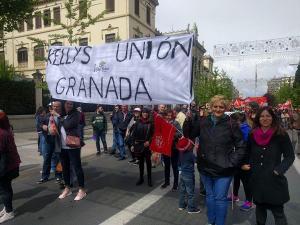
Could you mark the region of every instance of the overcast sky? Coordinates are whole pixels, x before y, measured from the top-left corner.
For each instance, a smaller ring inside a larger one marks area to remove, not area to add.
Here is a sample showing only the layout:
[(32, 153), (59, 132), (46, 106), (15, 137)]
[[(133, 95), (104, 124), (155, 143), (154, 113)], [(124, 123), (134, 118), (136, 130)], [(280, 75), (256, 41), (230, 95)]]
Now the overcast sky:
[[(189, 23), (191, 28), (193, 23), (197, 23), (199, 35), (199, 43), (203, 42), (208, 54), (213, 55), (213, 45), (247, 41), (264, 40), (294, 36), (300, 36), (300, 0), (204, 0), (159, 0), (159, 5), (156, 12), (156, 27), (162, 32), (166, 32), (186, 29)], [(254, 94), (254, 89), (248, 86), (255, 82), (248, 77), (254, 77), (256, 62), (238, 63), (216, 59), (215, 65), (223, 68), (229, 73), (244, 97)], [(300, 59), (300, 51), (298, 56), (283, 60), (275, 59), (259, 63), (258, 72), (258, 76), (260, 80), (257, 92), (258, 95), (266, 93), (266, 81), (274, 76), (291, 75), (295, 73), (295, 66), (289, 66), (290, 63), (294, 63)]]

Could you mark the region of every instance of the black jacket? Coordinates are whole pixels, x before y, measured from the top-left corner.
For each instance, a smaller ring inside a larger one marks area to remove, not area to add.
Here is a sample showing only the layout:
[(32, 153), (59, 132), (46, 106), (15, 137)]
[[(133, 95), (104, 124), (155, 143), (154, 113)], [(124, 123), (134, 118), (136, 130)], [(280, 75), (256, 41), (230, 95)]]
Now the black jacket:
[(132, 137), (134, 142), (143, 142), (143, 143), (147, 141), (151, 142), (152, 137), (154, 132), (154, 128), (153, 123), (152, 123), (149, 121), (145, 123), (140, 120), (138, 120), (135, 124), (134, 128), (132, 132)]
[(197, 165), (200, 172), (206, 175), (214, 177), (230, 176), (234, 175), (236, 169), (240, 167), (241, 163), (245, 156), (246, 144), (243, 140), (242, 133), (237, 123), (231, 121), (229, 117), (225, 116), (219, 120), (214, 124), (210, 115), (206, 119), (195, 121), (193, 125), (191, 121), (184, 122), (184, 134), (192, 139), (199, 137), (199, 150), (197, 154)]
[[(250, 180), (250, 184), (252, 189), (254, 202), (260, 203), (264, 203), (276, 205), (281, 205), (288, 201), (289, 201), (289, 196), (288, 185), (287, 180), (284, 174), (289, 168), (292, 164), (295, 158), (292, 145), (290, 140), (288, 134), (280, 135), (274, 135), (267, 146), (259, 146), (255, 141), (251, 134), (248, 143), (248, 148), (250, 156), (251, 176)], [(274, 174), (274, 170), (280, 174), (278, 175)]]
[(61, 124), (64, 128), (66, 132), (67, 135), (70, 135), (80, 137), (79, 120), (80, 122), (80, 113), (76, 110), (74, 110), (72, 111), (62, 118)]

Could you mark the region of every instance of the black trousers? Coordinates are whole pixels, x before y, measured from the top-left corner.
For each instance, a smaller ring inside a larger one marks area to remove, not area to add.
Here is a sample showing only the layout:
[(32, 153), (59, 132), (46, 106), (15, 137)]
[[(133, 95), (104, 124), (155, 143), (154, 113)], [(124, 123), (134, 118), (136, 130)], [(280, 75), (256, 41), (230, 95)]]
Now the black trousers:
[(178, 178), (179, 174), (178, 167), (178, 161), (179, 157), (178, 152), (175, 153), (174, 154), (172, 150), (172, 156), (170, 157), (166, 155), (163, 155), (164, 165), (165, 165), (164, 169), (165, 179), (165, 183), (168, 184), (170, 183), (170, 169), (172, 163), (172, 167), (174, 178), (174, 182), (173, 186), (178, 186)]
[(71, 163), (74, 168), (77, 178), (78, 184), (80, 188), (84, 188), (84, 175), (81, 163), (81, 158), (80, 153), (81, 149), (79, 148), (75, 149), (62, 149), (61, 152), (61, 161), (63, 169), (63, 175), (64, 181), (66, 186), (70, 186), (70, 170), (72, 169), (70, 165)]
[(267, 210), (271, 210), (275, 220), (275, 224), (278, 225), (288, 225), (286, 217), (284, 213), (284, 209), (283, 205), (276, 205), (264, 204), (260, 204), (256, 203), (256, 217), (257, 225), (265, 225), (267, 217)]
[(252, 191), (250, 185), (249, 186), (250, 173), (249, 171), (239, 170), (237, 174), (234, 176), (233, 193), (236, 196), (238, 196), (238, 194), (240, 186), (240, 182), (242, 181), (246, 198), (246, 200), (252, 202)]
[(13, 211), (12, 202), (13, 197), (12, 180), (13, 179), (19, 176), (19, 169), (15, 169), (15, 170), (8, 172), (7, 174), (0, 178), (0, 198), (2, 202), (4, 205), (6, 212), (8, 212), (8, 213)]
[(152, 168), (151, 161), (151, 152), (148, 147), (146, 150), (141, 153), (141, 156), (140, 154), (138, 158), (139, 160), (139, 165), (140, 179), (143, 179), (144, 173), (144, 163), (146, 160), (147, 173), (148, 179), (150, 179), (152, 178), (151, 173), (151, 166)]

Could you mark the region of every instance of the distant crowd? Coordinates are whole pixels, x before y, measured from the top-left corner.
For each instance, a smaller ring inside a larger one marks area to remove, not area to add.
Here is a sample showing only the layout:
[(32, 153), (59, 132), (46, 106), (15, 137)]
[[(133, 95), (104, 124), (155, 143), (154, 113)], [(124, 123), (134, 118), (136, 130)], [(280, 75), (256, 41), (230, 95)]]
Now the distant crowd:
[[(103, 106), (97, 105), (96, 111), (91, 117), (89, 123), (92, 127), (96, 155), (107, 154), (113, 155), (120, 161), (128, 159), (129, 163), (138, 166), (140, 174), (135, 185), (142, 185), (144, 181), (144, 168), (146, 162), (147, 177), (146, 182), (149, 187), (153, 187), (152, 168), (161, 164), (164, 168), (164, 182), (160, 187), (164, 189), (171, 185), (170, 173), (172, 168), (173, 176), (172, 191), (178, 191), (178, 210), (187, 210), (188, 214), (200, 213), (199, 205), (195, 199), (195, 164), (200, 176), (200, 195), (205, 196), (206, 202), (208, 224), (225, 225), (228, 203), (240, 201), (239, 190), (242, 181), (246, 198), (240, 208), (243, 212), (255, 208), (257, 225), (266, 224), (267, 210), (271, 210), (274, 217), (276, 225), (288, 225), (284, 210), (284, 204), (289, 201), (288, 182), (284, 175), (295, 159), (295, 153), (300, 154), (300, 110), (280, 110), (265, 106), (261, 107), (255, 103), (250, 103), (243, 111), (234, 109), (228, 110), (228, 103), (224, 96), (216, 95), (211, 99), (209, 103), (197, 106), (194, 101), (189, 105), (177, 105), (139, 106), (115, 105), (112, 114), (104, 113)], [(52, 171), (62, 192), (57, 197), (62, 200), (72, 195), (74, 188), (79, 186), (74, 200), (79, 201), (87, 197), (84, 172), (81, 162), (81, 150), (85, 145), (84, 127), (87, 125), (85, 116), (78, 104), (70, 101), (52, 101), (47, 108), (40, 107), (37, 111), (35, 116), (36, 128), (38, 136), (38, 150), (43, 159), (43, 165), (40, 178), (36, 183), (43, 184), (49, 181)], [(20, 159), (14, 141), (13, 132), (5, 112), (0, 112), (0, 191), (4, 206), (0, 214), (0, 223), (15, 217), (12, 205), (13, 192), (11, 183), (19, 174)], [(150, 144), (154, 137), (156, 127), (154, 115), (160, 116), (168, 123), (175, 127), (176, 131), (173, 138), (170, 156), (151, 151)], [(108, 147), (106, 139), (108, 128), (108, 123), (112, 123), (112, 146)], [(229, 188), (233, 181), (233, 191), (229, 193)]]

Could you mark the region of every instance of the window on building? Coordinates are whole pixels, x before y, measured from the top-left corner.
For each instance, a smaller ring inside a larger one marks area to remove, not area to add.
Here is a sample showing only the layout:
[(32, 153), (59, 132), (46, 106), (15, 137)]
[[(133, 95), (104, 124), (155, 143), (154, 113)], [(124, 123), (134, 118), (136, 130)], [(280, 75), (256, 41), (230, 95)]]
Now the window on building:
[(51, 14), (50, 9), (46, 9), (48, 10), (44, 10), (43, 20), (44, 24), (44, 27), (48, 27), (51, 26)]
[(31, 17), (27, 19), (26, 18), (27, 30), (32, 30), (33, 28), (33, 18)]
[(109, 12), (114, 12), (115, 10), (115, 0), (106, 0), (106, 11)]
[(79, 41), (79, 46), (88, 46), (88, 38), (80, 38)]
[(60, 12), (60, 7), (57, 7), (53, 9), (53, 21), (55, 25), (56, 23), (56, 25), (60, 23), (61, 19)]
[(40, 29), (42, 27), (41, 12), (36, 12), (35, 15), (35, 27), (36, 29)]
[(20, 32), (24, 32), (24, 28), (25, 30), (24, 25), (24, 21), (20, 21), (22, 22), (19, 22), (18, 27), (18, 31)]
[(87, 1), (79, 1), (79, 17), (82, 18), (86, 18), (87, 16)]
[(146, 20), (149, 25), (151, 24), (151, 9), (148, 5), (146, 8)]
[(139, 16), (140, 14), (139, 15), (140, 1), (139, 0), (135, 0), (135, 14)]
[(106, 34), (105, 37), (105, 43), (108, 43), (115, 42), (116, 38), (116, 37), (115, 33), (110, 33), (112, 34)]
[(44, 55), (44, 46), (40, 45), (38, 45), (34, 47), (34, 61), (43, 61), (45, 56)]
[(28, 61), (28, 52), (27, 48), (23, 47), (21, 48), (19, 48), (18, 51), (18, 63), (27, 63)]
[(57, 42), (52, 43), (51, 46), (62, 46), (63, 45), (62, 42), (55, 41)]

